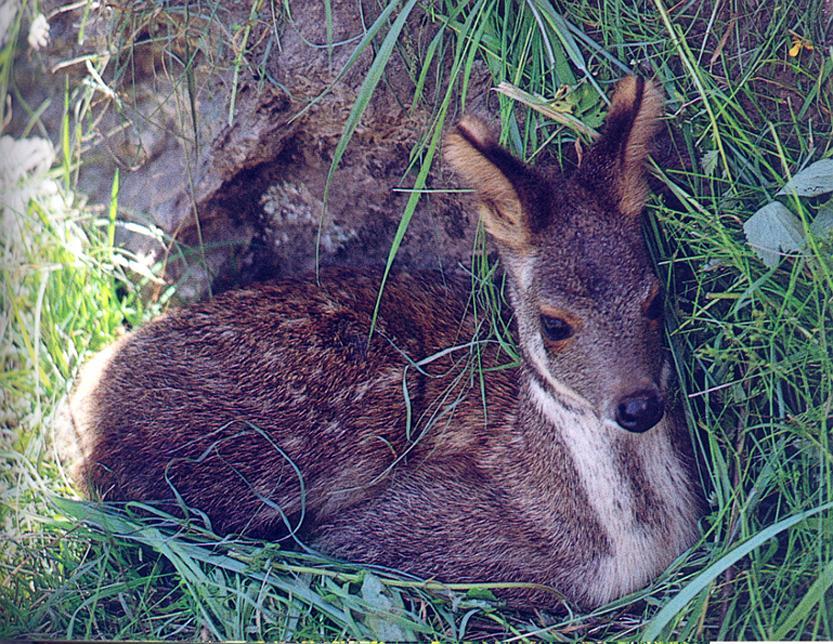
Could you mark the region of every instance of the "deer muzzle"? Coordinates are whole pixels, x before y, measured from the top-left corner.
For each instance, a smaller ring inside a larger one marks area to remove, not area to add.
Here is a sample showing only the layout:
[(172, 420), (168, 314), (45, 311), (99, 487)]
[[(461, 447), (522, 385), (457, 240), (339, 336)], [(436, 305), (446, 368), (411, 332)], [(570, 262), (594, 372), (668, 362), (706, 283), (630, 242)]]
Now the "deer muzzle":
[(615, 419), (619, 426), (628, 431), (636, 433), (645, 432), (657, 424), (664, 415), (664, 400), (656, 387), (650, 387), (630, 393), (620, 398), (616, 406)]

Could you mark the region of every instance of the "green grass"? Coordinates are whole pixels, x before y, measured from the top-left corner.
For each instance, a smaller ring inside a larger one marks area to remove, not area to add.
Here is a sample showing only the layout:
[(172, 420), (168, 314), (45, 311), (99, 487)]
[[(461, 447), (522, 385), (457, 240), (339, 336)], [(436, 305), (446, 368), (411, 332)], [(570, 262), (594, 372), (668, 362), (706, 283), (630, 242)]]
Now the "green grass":
[[(174, 287), (150, 302), (144, 295), (159, 266), (148, 267), (113, 244), (118, 201), (95, 209), (73, 192), (95, 85), (69, 84), (62, 132), (50, 132), (59, 153), (48, 174), (25, 176), (15, 189), (29, 196), (23, 211), (12, 212), (6, 191), (2, 248), (2, 430), (0, 593), (0, 637), (284, 639), (529, 637), (547, 639), (833, 639), (833, 448), (833, 239), (813, 238), (806, 249), (768, 269), (746, 243), (741, 225), (801, 167), (832, 154), (833, 54), (824, 48), (822, 1), (790, 2), (755, 3), (579, 1), (553, 8), (548, 1), (398, 2), (353, 48), (374, 47), (375, 58), (337, 148), (342, 153), (393, 56), (410, 56), (415, 104), (428, 105), (432, 115), (412, 153), (407, 178), (414, 188), (389, 255), (391, 263), (438, 156), (443, 125), (463, 111), (473, 69), (484, 63), (497, 85), (503, 81), (531, 95), (552, 99), (565, 84), (574, 90), (551, 104), (590, 128), (599, 127), (610, 83), (632, 67), (657, 78), (668, 98), (676, 162), (655, 169), (666, 194), (651, 200), (648, 238), (669, 293), (669, 340), (709, 507), (700, 541), (649, 588), (589, 614), (519, 615), (501, 609), (484, 586), (443, 588), (391, 573), (374, 572), (262, 543), (230, 541), (141, 508), (104, 508), (77, 501), (51, 451), (51, 416), (82, 360), (116, 336), (123, 325), (138, 325), (160, 311)], [(576, 131), (498, 93), (503, 140), (521, 154), (535, 158), (575, 142)], [(259, 66), (246, 45), (259, 25), (255, 18), (235, 28), (244, 34), (235, 52), (201, 41), (203, 59), (233, 72)], [(160, 47), (174, 42), (177, 33), (217, 20), (217, 6), (209, 4), (199, 16), (175, 11), (161, 16)], [(129, 59), (90, 60), (99, 77), (115, 87), (130, 86)], [(14, 69), (17, 22), (0, 54), (0, 92), (15, 96)], [(424, 49), (399, 47), (409, 36), (400, 19), (408, 11), (426, 11)], [(173, 77), (191, 91), (196, 50), (180, 53)], [(116, 16), (113, 31), (127, 43), (148, 15)], [(786, 200), (805, 228), (822, 204)], [(791, 58), (790, 29), (818, 45)], [(495, 269), (478, 253), (472, 268), (480, 277)], [(194, 118), (193, 102), (182, 107), (184, 123)], [(144, 232), (170, 244), (160, 232), (147, 227)], [(338, 154), (330, 176), (338, 177)]]

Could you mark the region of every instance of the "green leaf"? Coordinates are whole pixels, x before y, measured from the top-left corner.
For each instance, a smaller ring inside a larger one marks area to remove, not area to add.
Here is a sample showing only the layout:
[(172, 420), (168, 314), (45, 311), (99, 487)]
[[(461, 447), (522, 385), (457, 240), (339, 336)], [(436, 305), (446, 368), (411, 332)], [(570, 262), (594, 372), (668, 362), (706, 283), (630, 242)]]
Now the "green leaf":
[(466, 599), (476, 599), (481, 600), (496, 601), (497, 599), (493, 592), (487, 588), (474, 587), (469, 589), (466, 593)]
[(399, 596), (391, 596), (385, 592), (385, 587), (377, 576), (367, 573), (361, 587), (361, 596), (370, 608), (364, 620), (375, 637), (382, 641), (410, 641), (416, 639), (414, 633), (403, 628), (396, 620), (396, 614), (404, 612), (404, 607)]
[(800, 222), (792, 212), (779, 202), (773, 201), (761, 208), (744, 223), (743, 228), (748, 243), (766, 266), (773, 267), (777, 265), (781, 257), (782, 253), (793, 252), (801, 249), (805, 242), (803, 230)]
[(822, 159), (811, 164), (799, 172), (776, 194), (781, 195), (794, 194), (800, 196), (811, 197), (833, 192), (833, 159)]
[(817, 213), (809, 228), (814, 237), (825, 240), (828, 236), (833, 235), (833, 199), (822, 206)]
[(703, 156), (701, 162), (704, 174), (708, 176), (713, 176), (715, 172), (719, 160), (718, 151), (716, 150), (708, 150)]

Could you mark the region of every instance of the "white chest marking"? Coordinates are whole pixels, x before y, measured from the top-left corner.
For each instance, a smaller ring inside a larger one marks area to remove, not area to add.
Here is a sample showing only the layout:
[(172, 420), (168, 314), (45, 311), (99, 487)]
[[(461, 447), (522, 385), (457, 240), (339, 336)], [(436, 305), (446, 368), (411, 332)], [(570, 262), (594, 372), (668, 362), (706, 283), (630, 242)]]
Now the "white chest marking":
[[(658, 534), (653, 534), (644, 526), (637, 523), (634, 517), (631, 484), (620, 474), (612, 441), (614, 433), (624, 431), (606, 426), (593, 412), (587, 411), (574, 412), (562, 406), (534, 380), (530, 378), (528, 385), (537, 408), (560, 434), (569, 451), (587, 498), (610, 543), (612, 554), (601, 562), (595, 579), (588, 579), (586, 592), (591, 599), (602, 603), (642, 587), (668, 564), (678, 552), (669, 552), (667, 540)], [(651, 436), (642, 436), (645, 450), (654, 453), (642, 461), (651, 471), (645, 472), (646, 480), (652, 481), (652, 476), (669, 465), (668, 458), (676, 462), (663, 426), (653, 428)], [(667, 488), (653, 490), (665, 503), (667, 493), (674, 491)]]

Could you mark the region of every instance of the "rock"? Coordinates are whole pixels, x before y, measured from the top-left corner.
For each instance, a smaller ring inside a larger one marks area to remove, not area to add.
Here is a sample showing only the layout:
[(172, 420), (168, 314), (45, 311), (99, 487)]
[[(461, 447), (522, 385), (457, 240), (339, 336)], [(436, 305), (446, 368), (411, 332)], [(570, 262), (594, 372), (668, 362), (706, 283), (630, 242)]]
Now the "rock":
[[(405, 175), (411, 149), (433, 120), (432, 109), (419, 105), (410, 110), (414, 82), (404, 57), (394, 54), (333, 180), (324, 219), (324, 188), (333, 153), (373, 55), (369, 50), (333, 85), (364, 29), (378, 14), (377, 4), (365, 1), (363, 18), (357, 13), (355, 0), (332, 1), (333, 43), (339, 43), (328, 49), (324, 3), (293, 1), (287, 16), (282, 3), (266, 4), (254, 22), (248, 23), (250, 3), (224, 3), (215, 19), (185, 15), (182, 6), (167, 6), (164, 13), (135, 9), (98, 8), (85, 25), (87, 41), (75, 46), (82, 8), (53, 16), (51, 27), (62, 36), (46, 53), (47, 66), (78, 75), (78, 65), (62, 66), (60, 62), (83, 53), (121, 45), (115, 34), (133, 33), (132, 47), (112, 58), (104, 76), (115, 96), (97, 95), (92, 113), (98, 120), (84, 154), (79, 186), (95, 202), (108, 203), (115, 168), (120, 168), (120, 216), (154, 225), (176, 240), (163, 247), (150, 236), (120, 232), (120, 242), (135, 252), (166, 259), (166, 279), (179, 282), (178, 298), (190, 299), (255, 280), (313, 271), (318, 243), (321, 265), (383, 266), (409, 194), (416, 173)], [(453, 269), (459, 262), (468, 263), (477, 216), (466, 195), (439, 192), (423, 196), (397, 257), (397, 267)], [(405, 48), (417, 46), (426, 33), (427, 17), (414, 10), (401, 41)], [(490, 85), (486, 69), (478, 69), (470, 93), (482, 108)], [(429, 183), (433, 188), (456, 187), (456, 180), (435, 161)], [(235, 62), (243, 31), (228, 26), (252, 24), (245, 56), (235, 75)], [(49, 79), (54, 96), (60, 96), (65, 82), (59, 75)], [(60, 132), (60, 113), (52, 109), (50, 132)], [(194, 59), (191, 79), (180, 63)], [(327, 89), (331, 90), (298, 118), (303, 109)]]

